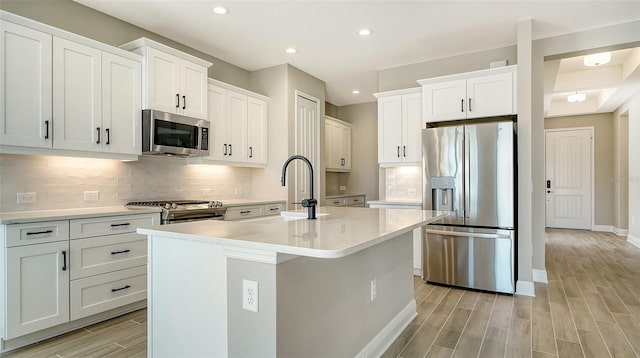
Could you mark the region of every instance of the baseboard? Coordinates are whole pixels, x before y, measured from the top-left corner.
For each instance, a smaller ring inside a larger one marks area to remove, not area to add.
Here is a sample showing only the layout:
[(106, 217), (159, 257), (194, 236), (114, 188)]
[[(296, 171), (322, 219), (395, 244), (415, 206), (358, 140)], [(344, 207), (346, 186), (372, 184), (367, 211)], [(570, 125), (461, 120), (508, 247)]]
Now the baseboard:
[(535, 290), (534, 283), (529, 281), (520, 281), (520, 280), (516, 282), (516, 290), (515, 294), (517, 295), (535, 297)]
[(414, 266), (414, 273), (413, 271), (414, 276), (422, 277), (423, 272), (422, 269), (423, 268), (415, 268)]
[(618, 236), (624, 236), (628, 235), (628, 230), (626, 229), (622, 229), (609, 225), (593, 225), (592, 227), (592, 231), (601, 232), (605, 232), (612, 233)]
[(627, 241), (631, 243), (633, 245), (639, 248), (640, 248), (640, 238), (635, 237), (635, 236), (628, 234), (627, 237)]
[(357, 358), (374, 357), (381, 357), (385, 352), (403, 331), (412, 321), (417, 315), (415, 300), (411, 300), (408, 305), (404, 308), (378, 333), (356, 356)]
[(534, 269), (532, 270), (533, 276), (533, 282), (536, 283), (548, 283), (547, 275), (546, 270), (540, 270)]

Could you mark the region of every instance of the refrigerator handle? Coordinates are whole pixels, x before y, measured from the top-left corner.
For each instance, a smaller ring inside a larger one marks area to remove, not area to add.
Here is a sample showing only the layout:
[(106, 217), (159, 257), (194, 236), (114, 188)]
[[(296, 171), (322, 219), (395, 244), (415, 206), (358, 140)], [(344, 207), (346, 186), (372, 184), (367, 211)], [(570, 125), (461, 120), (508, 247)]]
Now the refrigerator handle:
[(437, 230), (429, 229), (425, 229), (424, 232), (428, 234), (434, 234), (446, 236), (467, 237), (479, 238), (496, 239), (504, 238), (505, 239), (511, 239), (511, 235), (505, 234), (496, 234), (476, 233), (472, 233), (455, 231)]
[(470, 152), (469, 137), (468, 139), (467, 134), (465, 130), (464, 143), (464, 189), (464, 218), (470, 218), (470, 186), (471, 188), (470, 181), (470, 157), (469, 159)]

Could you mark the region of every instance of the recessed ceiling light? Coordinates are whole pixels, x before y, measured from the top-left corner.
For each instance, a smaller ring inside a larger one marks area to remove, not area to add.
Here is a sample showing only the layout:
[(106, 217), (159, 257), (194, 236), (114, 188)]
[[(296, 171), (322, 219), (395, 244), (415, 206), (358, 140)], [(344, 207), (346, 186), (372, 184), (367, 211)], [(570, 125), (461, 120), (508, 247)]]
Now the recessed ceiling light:
[(352, 93), (354, 94), (358, 94), (361, 92), (358, 90), (353, 90)]
[(229, 13), (229, 9), (223, 6), (216, 6), (213, 8), (213, 12), (218, 15), (225, 15)]
[(601, 53), (589, 55), (584, 57), (584, 65), (590, 67), (602, 65), (607, 63), (610, 62), (611, 58), (611, 53), (607, 52), (603, 53)]
[(361, 36), (367, 36), (371, 35), (372, 31), (370, 29), (364, 28), (360, 30), (359, 29), (358, 34)]
[(582, 102), (586, 100), (586, 94), (577, 92), (567, 96), (567, 101), (571, 103), (573, 103)]
[(292, 48), (288, 48), (284, 51), (289, 54), (293, 54), (297, 53), (298, 50), (296, 48), (290, 47)]

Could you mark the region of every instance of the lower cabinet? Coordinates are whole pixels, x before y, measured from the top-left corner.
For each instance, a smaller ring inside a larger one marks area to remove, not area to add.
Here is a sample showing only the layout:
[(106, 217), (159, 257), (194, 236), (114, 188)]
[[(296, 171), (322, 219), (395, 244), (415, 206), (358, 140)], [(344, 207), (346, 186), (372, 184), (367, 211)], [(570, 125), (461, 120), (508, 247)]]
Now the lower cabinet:
[(278, 215), (284, 210), (285, 202), (275, 202), (275, 203), (251, 205), (243, 206), (233, 206), (228, 208), (225, 215), (224, 220), (229, 221), (252, 219), (258, 218), (266, 216)]
[(356, 195), (352, 196), (330, 196), (325, 199), (324, 206), (337, 206), (360, 207), (365, 207), (365, 195)]
[(1, 307), (0, 338), (6, 341), (146, 299), (146, 289), (147, 237), (135, 233), (138, 226), (159, 224), (160, 218), (159, 213), (124, 215), (20, 224), (0, 225), (0, 238), (4, 249), (0, 263), (6, 274), (0, 276)]

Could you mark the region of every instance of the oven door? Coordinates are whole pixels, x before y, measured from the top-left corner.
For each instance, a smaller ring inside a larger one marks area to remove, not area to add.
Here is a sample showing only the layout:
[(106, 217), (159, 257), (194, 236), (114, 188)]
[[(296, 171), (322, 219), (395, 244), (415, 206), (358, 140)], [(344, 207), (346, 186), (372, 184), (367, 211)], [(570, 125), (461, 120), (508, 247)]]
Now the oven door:
[(143, 154), (158, 154), (183, 156), (187, 157), (192, 156), (208, 156), (208, 137), (209, 122), (207, 121), (154, 110), (143, 110), (143, 142), (142, 150)]

